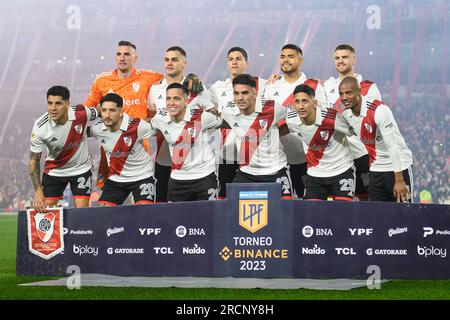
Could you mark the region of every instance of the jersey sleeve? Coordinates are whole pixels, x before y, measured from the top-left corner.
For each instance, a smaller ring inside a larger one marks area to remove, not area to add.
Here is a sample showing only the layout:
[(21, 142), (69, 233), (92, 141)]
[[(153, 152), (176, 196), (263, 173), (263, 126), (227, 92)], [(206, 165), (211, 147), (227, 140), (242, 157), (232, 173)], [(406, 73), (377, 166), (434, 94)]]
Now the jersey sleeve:
[(401, 172), (401, 160), (400, 151), (396, 140), (395, 129), (395, 121), (393, 115), (391, 111), (388, 107), (384, 105), (380, 105), (376, 110), (375, 115), (375, 122), (377, 125), (383, 138), (385, 144), (387, 148), (392, 164), (394, 168), (394, 172)]
[(138, 131), (138, 139), (146, 139), (156, 134), (157, 130), (158, 129), (155, 129), (151, 123), (152, 122), (146, 122), (145, 120), (141, 120), (139, 124)]
[(342, 114), (343, 113), (338, 112), (336, 115), (335, 122), (335, 131), (345, 134), (347, 136), (352, 136), (355, 134), (354, 133), (350, 125), (347, 121)]
[(88, 125), (94, 123), (97, 119), (99, 116), (99, 114), (96, 108), (92, 107), (86, 107), (85, 105), (85, 110), (86, 112)]
[(99, 104), (102, 97), (102, 94), (99, 88), (99, 86), (98, 82), (100, 81), (98, 77), (94, 82), (90, 90), (90, 92), (84, 103), (84, 105), (90, 107), (94, 107), (98, 105)]
[(219, 128), (221, 126), (222, 122), (222, 118), (216, 116), (210, 112), (203, 112), (201, 117), (202, 127), (203, 130), (215, 128)]
[(286, 118), (287, 112), (288, 109), (279, 104), (275, 101), (274, 100), (275, 116), (275, 120), (278, 124), (278, 121), (287, 119)]
[(328, 102), (325, 90), (325, 87), (319, 82), (316, 88), (315, 93), (315, 97), (319, 104), (324, 106), (328, 106)]
[(44, 151), (45, 147), (44, 141), (42, 139), (39, 135), (38, 132), (38, 128), (36, 124), (34, 124), (31, 135), (30, 144), (30, 151), (34, 153), (41, 153)]
[(190, 104), (192, 104), (197, 107), (206, 110), (210, 110), (214, 108), (215, 106), (212, 96), (209, 90), (207, 90), (204, 86), (204, 88), (203, 92), (202, 92), (196, 96)]
[(366, 99), (371, 100), (378, 100), (382, 101), (381, 93), (380, 92), (376, 84), (374, 83), (372, 83), (367, 93), (366, 98)]

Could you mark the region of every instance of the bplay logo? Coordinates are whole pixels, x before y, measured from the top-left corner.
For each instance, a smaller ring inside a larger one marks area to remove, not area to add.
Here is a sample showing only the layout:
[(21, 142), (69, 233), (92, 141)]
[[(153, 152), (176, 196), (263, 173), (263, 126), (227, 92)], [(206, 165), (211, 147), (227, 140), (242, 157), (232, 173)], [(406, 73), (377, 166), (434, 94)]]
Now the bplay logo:
[(429, 256), (437, 256), (443, 258), (447, 257), (446, 256), (447, 250), (446, 248), (438, 248), (433, 246), (429, 247), (422, 247), (418, 245), (417, 247), (417, 251), (419, 255), (423, 256), (426, 258)]
[(85, 255), (90, 255), (97, 256), (98, 254), (99, 248), (97, 247), (90, 247), (86, 245), (84, 246), (80, 246), (73, 244), (73, 253), (80, 256)]

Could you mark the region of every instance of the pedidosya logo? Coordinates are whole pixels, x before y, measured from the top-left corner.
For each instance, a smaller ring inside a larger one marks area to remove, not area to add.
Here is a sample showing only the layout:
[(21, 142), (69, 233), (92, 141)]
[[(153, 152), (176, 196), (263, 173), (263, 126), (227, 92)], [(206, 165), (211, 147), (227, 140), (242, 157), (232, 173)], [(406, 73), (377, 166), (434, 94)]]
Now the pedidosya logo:
[(266, 226), (268, 223), (268, 191), (239, 191), (239, 225), (251, 232), (254, 233)]

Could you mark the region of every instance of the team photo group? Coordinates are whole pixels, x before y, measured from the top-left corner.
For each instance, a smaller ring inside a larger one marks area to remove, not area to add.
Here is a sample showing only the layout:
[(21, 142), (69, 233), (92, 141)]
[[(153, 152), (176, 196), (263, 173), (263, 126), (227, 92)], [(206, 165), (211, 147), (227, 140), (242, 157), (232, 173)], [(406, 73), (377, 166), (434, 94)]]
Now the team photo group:
[[(356, 72), (357, 55), (350, 44), (340, 44), (327, 56), (334, 61), (336, 74), (325, 79), (303, 74), (302, 69), (304, 62), (302, 48), (292, 43), (279, 48), (279, 72), (265, 79), (247, 73), (249, 58), (245, 48), (231, 47), (223, 58), (229, 73), (229, 78), (217, 81), (208, 88), (195, 73), (186, 74), (188, 55), (180, 46), (169, 47), (164, 53), (164, 74), (137, 68), (138, 53), (135, 45), (128, 41), (119, 41), (115, 56), (117, 68), (97, 76), (85, 101), (70, 101), (70, 92), (63, 84), (49, 87), (46, 95), (47, 111), (35, 121), (31, 132), (29, 170), (34, 190), (33, 207), (39, 211), (58, 204), (69, 184), (75, 208), (89, 207), (94, 182), (102, 190), (97, 204), (101, 206), (114, 206), (123, 204), (131, 194), (134, 204), (226, 199), (226, 183), (279, 183), (282, 199), (412, 202), (413, 156), (399, 129), (389, 106), (384, 103), (374, 79), (366, 79)], [(94, 163), (88, 144), (89, 139), (95, 141), (95, 152), (99, 153), (98, 173), (94, 174)], [(46, 156), (41, 175), (41, 154)]]

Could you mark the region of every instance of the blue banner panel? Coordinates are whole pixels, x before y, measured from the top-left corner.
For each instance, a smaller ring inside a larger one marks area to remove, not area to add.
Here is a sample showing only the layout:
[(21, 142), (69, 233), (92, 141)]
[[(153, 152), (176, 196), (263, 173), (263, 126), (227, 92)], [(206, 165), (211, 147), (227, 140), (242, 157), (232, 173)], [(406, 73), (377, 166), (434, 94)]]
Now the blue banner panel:
[(448, 252), (450, 245), (450, 206), (388, 203), (281, 200), (280, 185), (274, 183), (254, 184), (228, 184), (227, 200), (93, 208), (64, 210), (63, 232), (65, 251), (47, 260), (30, 253), (27, 232), (27, 218), (24, 212), (19, 212), (16, 269), (17, 275), (66, 275), (67, 266), (77, 265), (83, 273), (96, 273), (126, 276), (185, 276), (220, 277), (287, 278), (367, 278), (376, 270), (383, 279), (404, 278), (450, 278), (450, 264)]
[(262, 278), (284, 278), (292, 276), (291, 256), (292, 242), (292, 218), (291, 201), (281, 200), (281, 191), (280, 184), (248, 183), (250, 184), (229, 184), (227, 191), (228, 204), (217, 211), (215, 223), (214, 264), (217, 276), (249, 277)]

